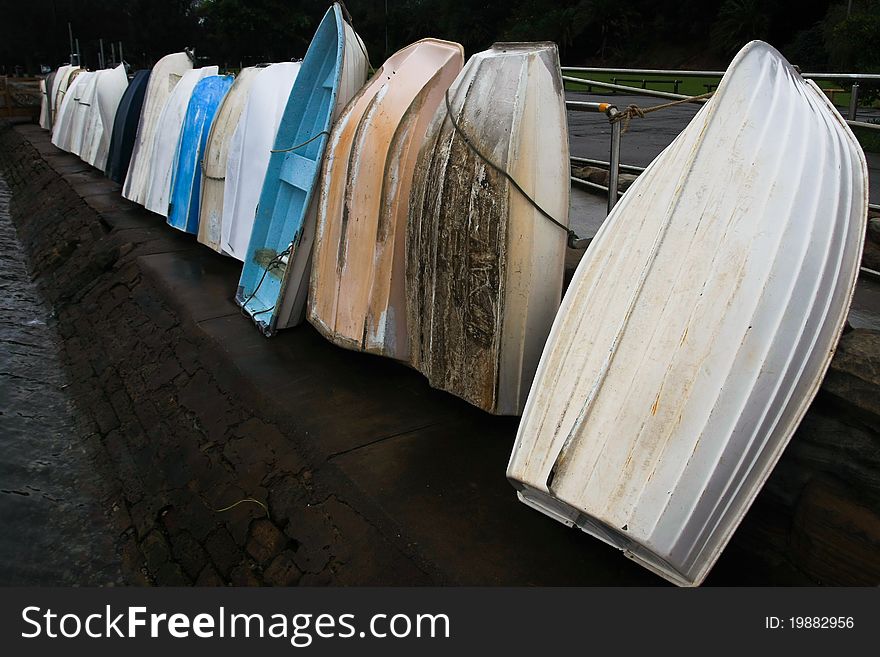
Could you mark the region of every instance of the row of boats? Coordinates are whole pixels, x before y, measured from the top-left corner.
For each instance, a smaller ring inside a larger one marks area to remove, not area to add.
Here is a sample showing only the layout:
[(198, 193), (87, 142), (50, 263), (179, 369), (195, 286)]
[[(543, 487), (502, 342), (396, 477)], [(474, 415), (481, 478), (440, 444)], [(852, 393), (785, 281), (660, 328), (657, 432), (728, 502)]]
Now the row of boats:
[(303, 60), (247, 68), (234, 78), (212, 66), (195, 68), (188, 52), (169, 55), (128, 81), (122, 68), (91, 72), (64, 66), (46, 79), (42, 125), (52, 129), (53, 141), (123, 183), (123, 194), (219, 252), (243, 261), (235, 301), (266, 335), (308, 319), (330, 342), (395, 359), (420, 370), (432, 384), (494, 414), (523, 414), (507, 473), (523, 502), (558, 520), (597, 536), (676, 584), (697, 585), (705, 578), (782, 452), (819, 386), (843, 326), (856, 280), (867, 218), (867, 171), (863, 152), (834, 107), (769, 45), (753, 41), (738, 54), (711, 100), (625, 194), (589, 247), (561, 303), (569, 205), (569, 160), (565, 101), (556, 45), (549, 43), (500, 43), (466, 61), (460, 44), (426, 38), (394, 54), (368, 79), (368, 52), (337, 4), (326, 13)]

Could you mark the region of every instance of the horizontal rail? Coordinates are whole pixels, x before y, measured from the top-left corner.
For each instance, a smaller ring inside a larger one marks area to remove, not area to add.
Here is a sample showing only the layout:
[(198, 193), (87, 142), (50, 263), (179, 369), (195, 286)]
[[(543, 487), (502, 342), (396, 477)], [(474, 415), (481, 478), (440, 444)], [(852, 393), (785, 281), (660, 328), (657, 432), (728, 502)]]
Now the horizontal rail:
[[(571, 181), (588, 188), (608, 194), (609, 189), (607, 186), (574, 176), (570, 176)], [(625, 192), (621, 191), (617, 191), (618, 198), (623, 196)]]
[[(585, 86), (593, 86), (611, 90), (628, 92), (634, 95), (642, 95), (674, 100), (685, 100), (693, 98), (692, 96), (674, 93), (615, 84), (588, 79), (572, 77), (563, 75), (563, 81), (581, 84)], [(704, 103), (706, 99), (696, 99), (691, 102), (698, 103)]]
[[(574, 162), (581, 163), (604, 168), (610, 168), (610, 162), (596, 159), (574, 156), (570, 156), (570, 160)], [(645, 167), (640, 167), (633, 165), (620, 164), (619, 169), (624, 172), (639, 174), (645, 171)]]
[(876, 130), (880, 130), (880, 124), (875, 123), (871, 123), (859, 121), (847, 120), (847, 124), (853, 127), (872, 129)]
[(594, 112), (601, 113), (607, 113), (609, 108), (613, 107), (611, 103), (579, 101), (566, 101), (566, 108), (576, 111)]
[[(560, 70), (574, 72), (608, 74), (621, 73), (637, 75), (653, 75), (695, 77), (722, 77), (725, 71), (653, 69), (608, 68), (600, 67), (575, 67), (563, 66)], [(801, 76), (805, 78), (818, 79), (876, 80), (880, 80), (880, 74), (846, 73), (817, 72), (815, 73), (802, 73)]]
[(860, 269), (860, 273), (865, 274), (875, 279), (880, 280), (880, 272), (863, 266)]

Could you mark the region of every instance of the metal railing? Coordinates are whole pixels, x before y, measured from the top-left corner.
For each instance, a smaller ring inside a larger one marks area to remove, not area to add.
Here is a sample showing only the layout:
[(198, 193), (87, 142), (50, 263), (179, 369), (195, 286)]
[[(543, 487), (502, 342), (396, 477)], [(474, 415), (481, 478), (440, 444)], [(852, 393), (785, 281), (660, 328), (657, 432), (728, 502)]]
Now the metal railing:
[[(581, 179), (572, 176), (572, 180), (598, 188), (605, 189), (608, 195), (607, 206), (607, 212), (610, 213), (619, 198), (619, 179), (621, 122), (613, 119), (619, 112), (613, 104), (601, 102), (567, 101), (565, 106), (572, 111), (594, 112), (605, 114), (608, 118), (611, 124), (610, 163), (609, 185), (607, 189), (600, 185)], [(579, 243), (585, 240), (578, 240)], [(577, 248), (573, 243), (573, 248)]]
[[(619, 173), (624, 171), (638, 175), (644, 172), (646, 168), (620, 163), (621, 122), (613, 119), (620, 112), (613, 104), (605, 102), (577, 101), (566, 101), (566, 108), (571, 111), (604, 113), (608, 118), (612, 127), (609, 161), (573, 156), (569, 161), (609, 169), (609, 186), (605, 186), (576, 176), (569, 176), (572, 182), (607, 194), (607, 213), (610, 213), (623, 193), (619, 189)], [(685, 100), (693, 97), (680, 94), (614, 84), (562, 75), (564, 81), (631, 93), (674, 100)], [(562, 67), (563, 71), (567, 70), (589, 72), (625, 72), (637, 75), (653, 75), (710, 76), (715, 75), (722, 76), (724, 72), (702, 71), (674, 71), (658, 69), (609, 69), (578, 67)], [(801, 74), (806, 78), (817, 78), (834, 77), (858, 80), (880, 80), (880, 74)], [(880, 129), (880, 125), (851, 119), (846, 122), (853, 127), (873, 129)], [(854, 82), (850, 105), (850, 114), (854, 117), (858, 91), (858, 82)], [(573, 248), (587, 248), (591, 239), (576, 239), (569, 244)], [(861, 266), (860, 272), (876, 279), (880, 279), (880, 272)], [(880, 204), (868, 204), (869, 209), (880, 212)], [(705, 99), (692, 98), (694, 103), (704, 103)]]
[[(563, 81), (582, 84), (589, 88), (598, 87), (617, 91), (634, 92), (639, 94), (671, 99), (683, 99), (688, 97), (680, 94), (624, 85), (565, 75), (565, 72), (609, 74), (648, 75), (691, 77), (723, 77), (724, 71), (610, 68), (598, 67), (568, 67), (562, 66)], [(815, 80), (852, 80), (847, 120), (849, 124), (856, 127), (879, 128), (875, 124), (860, 122), (856, 122), (860, 87), (859, 81), (880, 81), (880, 74), (860, 73), (800, 73), (803, 78)]]
[[(610, 74), (621, 73), (635, 75), (651, 75), (697, 77), (722, 77), (726, 71), (677, 70), (665, 69), (644, 69), (622, 68), (592, 67), (580, 67), (562, 66), (560, 70), (589, 73)], [(801, 73), (801, 77), (812, 79), (826, 79), (867, 80), (880, 81), (880, 74), (850, 73)]]

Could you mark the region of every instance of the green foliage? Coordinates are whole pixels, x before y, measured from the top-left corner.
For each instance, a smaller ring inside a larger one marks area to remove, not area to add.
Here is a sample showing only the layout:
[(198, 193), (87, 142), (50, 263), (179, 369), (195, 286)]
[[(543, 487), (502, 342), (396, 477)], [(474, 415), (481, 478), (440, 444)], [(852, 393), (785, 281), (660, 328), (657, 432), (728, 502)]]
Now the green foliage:
[[(468, 54), (484, 49), (496, 40), (547, 40), (557, 42), (566, 64), (639, 65), (657, 67), (705, 66), (720, 67), (746, 41), (760, 37), (782, 47), (783, 52), (802, 66), (874, 70), (880, 66), (880, 0), (853, 0), (853, 15), (846, 18), (846, 3), (823, 0), (551, 0), (369, 0), (347, 0), (356, 28), (364, 39), (375, 66), (401, 47), (427, 36), (462, 42)], [(18, 65), (34, 72), (42, 64), (56, 66), (69, 56), (67, 21), (79, 39), (86, 65), (97, 65), (98, 38), (105, 38), (105, 54), (109, 57), (109, 41), (124, 41), (126, 59), (137, 68), (151, 65), (162, 55), (190, 46), (208, 60), (229, 68), (302, 57), (329, 0), (72, 0), (0, 0), (0, 67)]]
[(880, 3), (875, 2), (854, 3), (852, 14), (847, 17), (845, 5), (841, 4), (830, 7), (824, 23), (824, 44), (829, 56), (829, 64), (835, 68), (862, 72), (877, 71), (880, 67), (880, 50), (877, 45), (880, 41)]
[(732, 55), (746, 43), (755, 39), (767, 40), (770, 30), (773, 3), (760, 0), (725, 0), (718, 11), (717, 18), (712, 28), (713, 47), (719, 52), (725, 55)]

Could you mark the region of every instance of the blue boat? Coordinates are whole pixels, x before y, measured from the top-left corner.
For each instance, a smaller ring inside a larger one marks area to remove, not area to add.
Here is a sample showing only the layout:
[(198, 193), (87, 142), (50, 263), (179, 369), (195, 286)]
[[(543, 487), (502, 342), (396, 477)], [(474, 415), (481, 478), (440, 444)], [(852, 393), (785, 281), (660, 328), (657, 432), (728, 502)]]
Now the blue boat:
[(334, 4), (325, 14), (309, 47), (289, 97), (276, 137), (275, 144), (268, 166), (235, 300), (267, 336), (282, 328), (300, 323), (304, 318), (317, 210), (312, 200), (332, 122), (366, 80), (368, 64), (365, 46), (345, 19), (339, 4)]
[(168, 224), (182, 231), (194, 234), (198, 232), (200, 189), (202, 171), (201, 162), (211, 125), (223, 99), (235, 80), (231, 75), (213, 75), (204, 78), (197, 83), (188, 104), (177, 147), (175, 162), (172, 172), (172, 178), (168, 217)]
[(114, 121), (105, 173), (108, 178), (120, 184), (124, 182), (131, 158), (146, 90), (151, 73), (150, 69), (138, 70), (123, 95), (118, 106)]

